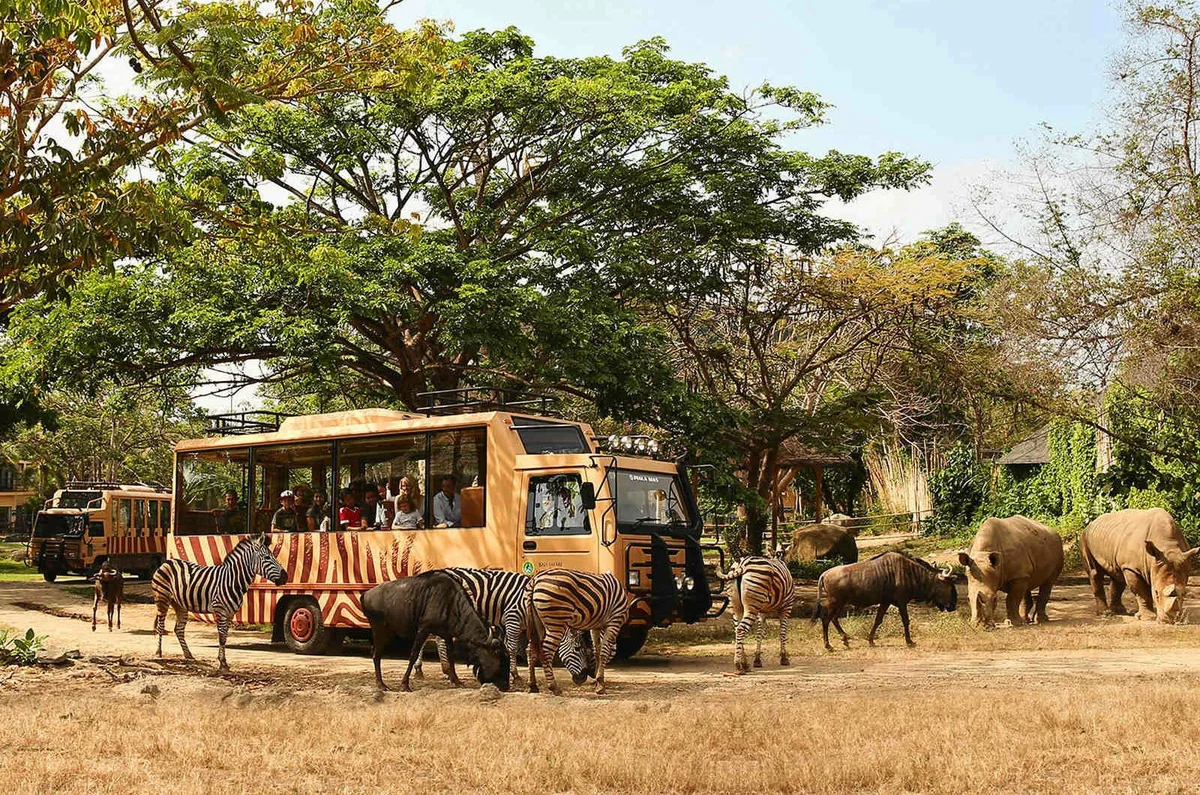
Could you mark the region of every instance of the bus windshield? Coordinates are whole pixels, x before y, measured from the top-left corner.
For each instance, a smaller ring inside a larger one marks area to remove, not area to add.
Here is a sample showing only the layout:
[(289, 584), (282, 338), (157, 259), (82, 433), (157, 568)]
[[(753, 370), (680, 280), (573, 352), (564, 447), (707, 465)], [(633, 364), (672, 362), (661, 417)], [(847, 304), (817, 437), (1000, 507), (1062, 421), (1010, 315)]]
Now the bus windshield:
[(679, 479), (676, 474), (619, 469), (609, 473), (609, 489), (616, 499), (616, 516), (618, 528), (624, 532), (636, 531), (640, 528), (659, 531), (664, 526), (686, 528), (691, 524), (691, 515)]
[(102, 495), (100, 491), (63, 491), (55, 502), (55, 507), (73, 509), (87, 509), (90, 503), (96, 503), (90, 507), (98, 507)]
[(41, 538), (49, 538), (82, 532), (82, 516), (78, 515), (58, 514), (51, 514), (42, 512), (37, 515), (34, 530), (34, 537)]

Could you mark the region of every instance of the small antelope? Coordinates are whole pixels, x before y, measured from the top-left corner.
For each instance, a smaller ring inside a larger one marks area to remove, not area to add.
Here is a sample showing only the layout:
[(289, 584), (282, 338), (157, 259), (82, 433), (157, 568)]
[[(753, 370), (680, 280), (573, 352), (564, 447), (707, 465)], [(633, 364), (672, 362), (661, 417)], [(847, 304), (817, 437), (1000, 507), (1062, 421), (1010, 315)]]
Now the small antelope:
[(106, 559), (97, 574), (94, 581), (94, 596), (92, 630), (96, 631), (98, 606), (103, 598), (107, 606), (108, 626), (110, 633), (113, 628), (114, 606), (116, 613), (116, 627), (120, 629), (120, 614), (123, 601), (123, 581), (122, 574)]

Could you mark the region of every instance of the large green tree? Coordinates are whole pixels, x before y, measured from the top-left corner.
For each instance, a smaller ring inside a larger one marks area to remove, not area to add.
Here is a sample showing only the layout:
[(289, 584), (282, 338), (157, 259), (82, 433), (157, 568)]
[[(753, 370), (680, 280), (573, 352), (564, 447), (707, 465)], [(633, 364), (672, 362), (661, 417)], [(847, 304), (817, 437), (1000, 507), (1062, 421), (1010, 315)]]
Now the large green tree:
[[(329, 93), (379, 84), (414, 86), (440, 64), (440, 31), (431, 27), (401, 32), (387, 24), (375, 0), (286, 0), (258, 3), (229, 0), (195, 3), (167, 3), (162, 0), (0, 0), (0, 318), (23, 299), (45, 292), (59, 298), (80, 273), (153, 250), (189, 231), (189, 220), (143, 176), (165, 166), (166, 147), (206, 122), (225, 123), (236, 110), (267, 101), (286, 105)], [(122, 96), (118, 92), (136, 79), (137, 85)]]
[(266, 381), (275, 397), (307, 406), (353, 401), (415, 406), (419, 391), (478, 382), (530, 384), (597, 401), (602, 412), (631, 411), (658, 421), (672, 383), (662, 324), (644, 310), (721, 288), (737, 263), (755, 261), (772, 249), (805, 255), (854, 236), (854, 227), (820, 214), (826, 197), (848, 199), (875, 187), (908, 187), (925, 179), (926, 164), (891, 153), (874, 159), (831, 152), (819, 158), (785, 147), (788, 134), (821, 122), (827, 106), (811, 93), (768, 85), (742, 95), (702, 65), (673, 60), (658, 39), (628, 48), (621, 58), (538, 58), (529, 39), (512, 30), (469, 33), (446, 46), (448, 69), (429, 86), (366, 88), (244, 108), (221, 125), (200, 124), (164, 170), (163, 186), (193, 215), (194, 242), (85, 281), (69, 306), (37, 301), (20, 308), (10, 334), (22, 343), (5, 362), (9, 377), (86, 377), (95, 370), (128, 381), (167, 371), (186, 381), (202, 369), (256, 362), (248, 379)]

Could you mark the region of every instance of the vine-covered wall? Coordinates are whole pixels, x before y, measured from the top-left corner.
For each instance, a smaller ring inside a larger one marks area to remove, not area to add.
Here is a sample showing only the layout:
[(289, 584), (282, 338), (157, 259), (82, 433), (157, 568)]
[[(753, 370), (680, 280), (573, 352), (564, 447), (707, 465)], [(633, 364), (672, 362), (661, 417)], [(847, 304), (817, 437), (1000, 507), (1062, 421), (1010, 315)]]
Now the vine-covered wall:
[(1053, 420), (1048, 431), (1049, 464), (1025, 466), (987, 466), (968, 454), (969, 447), (961, 443), (951, 451), (945, 467), (930, 478), (930, 487), (935, 509), (935, 526), (944, 534), (971, 531), (986, 517), (1022, 514), (1045, 522), (1070, 535), (1101, 514), (1126, 508), (1164, 507), (1176, 518), (1191, 543), (1200, 542), (1200, 462), (1200, 438), (1180, 421), (1150, 408), (1144, 401), (1126, 390), (1114, 387), (1105, 397), (1105, 421), (1113, 431), (1111, 463), (1106, 472), (1097, 472), (1096, 429), (1082, 423)]

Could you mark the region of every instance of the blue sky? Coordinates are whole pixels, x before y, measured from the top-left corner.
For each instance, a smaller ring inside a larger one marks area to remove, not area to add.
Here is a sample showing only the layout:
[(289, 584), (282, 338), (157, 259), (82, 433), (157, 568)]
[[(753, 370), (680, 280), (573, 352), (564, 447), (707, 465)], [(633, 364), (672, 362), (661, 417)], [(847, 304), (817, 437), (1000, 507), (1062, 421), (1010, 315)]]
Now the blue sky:
[(692, 2), (680, 0), (562, 0), (553, 3), (530, 0), (407, 0), (392, 13), (397, 24), (424, 18), (452, 21), (458, 31), (514, 25), (536, 40), (540, 53), (564, 56), (619, 54), (621, 46), (656, 35), (665, 36), (677, 57), (707, 63), (738, 87), (759, 85), (763, 80), (813, 90), (835, 105), (828, 126), (801, 134), (794, 145), (819, 154), (831, 148), (868, 155), (893, 149), (922, 157), (936, 164), (934, 185), (914, 195), (869, 196), (850, 207), (834, 210), (884, 236), (895, 229), (903, 239), (964, 214), (954, 206), (973, 182), (986, 178), (987, 169), (1008, 164), (1016, 140), (1037, 138), (1042, 122), (1066, 131), (1081, 131), (1098, 118), (1108, 87), (1108, 61), (1122, 43), (1121, 9), (1102, 0), (1011, 0), (1007, 2), (890, 0)]

